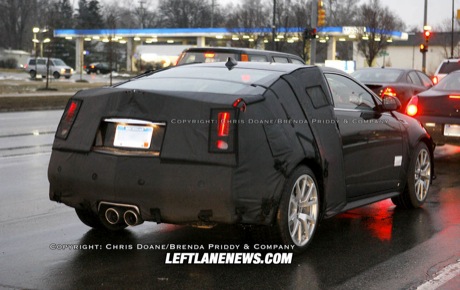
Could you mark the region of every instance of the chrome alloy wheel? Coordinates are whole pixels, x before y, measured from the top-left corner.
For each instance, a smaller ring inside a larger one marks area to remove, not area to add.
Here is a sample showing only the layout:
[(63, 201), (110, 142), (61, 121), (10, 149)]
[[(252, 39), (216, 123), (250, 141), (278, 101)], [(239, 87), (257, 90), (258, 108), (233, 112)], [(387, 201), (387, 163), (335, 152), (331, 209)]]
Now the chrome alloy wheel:
[(308, 175), (301, 175), (296, 181), (292, 189), (290, 197), (288, 215), (288, 225), (291, 238), (295, 245), (299, 246), (303, 246), (308, 243), (313, 234), (318, 222), (319, 213), (318, 194), (318, 189), (312, 177)]
[(415, 194), (418, 201), (423, 202), (426, 197), (430, 186), (431, 176), (431, 168), (430, 155), (426, 149), (421, 149), (418, 154), (415, 166)]

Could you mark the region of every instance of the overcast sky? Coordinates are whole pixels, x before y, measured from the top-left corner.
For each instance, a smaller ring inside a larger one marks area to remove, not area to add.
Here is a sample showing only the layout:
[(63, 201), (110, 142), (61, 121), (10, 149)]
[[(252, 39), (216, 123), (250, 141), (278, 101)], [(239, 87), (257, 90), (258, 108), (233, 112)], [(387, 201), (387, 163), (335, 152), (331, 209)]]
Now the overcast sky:
[[(424, 12), (424, 6), (425, 0), (380, 0), (383, 6), (387, 6), (403, 20), (406, 24), (408, 29), (409, 29), (416, 25), (420, 30), (423, 28)], [(428, 24), (434, 28), (442, 26), (443, 21), (451, 21), (452, 17), (452, 0), (428, 0)], [(224, 6), (228, 3), (232, 2), (235, 3), (241, 0), (214, 0), (216, 4)], [(460, 8), (460, 0), (454, 0), (454, 5), (455, 17), (456, 15), (456, 10)], [(158, 2), (158, 0), (143, 0), (144, 2), (154, 4)], [(115, 2), (120, 0), (100, 0), (100, 2), (105, 3)], [(139, 5), (140, 0), (133, 0), (133, 5)], [(371, 0), (361, 0), (362, 4)], [(74, 4), (78, 3), (78, 0), (72, 0)], [(262, 0), (267, 1), (273, 2), (273, 0)], [(211, 0), (206, 0), (210, 2), (211, 4)]]
[[(423, 28), (424, 16), (424, 8), (425, 0), (380, 0), (383, 6), (387, 6), (401, 18), (406, 23), (408, 30), (414, 26), (421, 29)], [(451, 21), (452, 17), (452, 0), (427, 0), (428, 6), (427, 23), (434, 28), (437, 26), (441, 26), (444, 20)], [(215, 0), (215, 3), (220, 3), (224, 5), (231, 2), (237, 2), (240, 0)], [(460, 0), (454, 0), (454, 12), (456, 18), (456, 10), (460, 8)], [(361, 3), (369, 2), (369, 0), (361, 0)], [(272, 2), (274, 0), (263, 0)]]
[[(424, 15), (424, 8), (425, 0), (381, 0), (382, 4), (389, 7), (394, 12), (404, 21), (409, 28), (415, 26), (421, 29), (423, 27)], [(451, 21), (452, 17), (452, 0), (428, 0), (428, 6), (427, 23), (434, 28), (441, 25), (444, 20)], [(460, 8), (460, 0), (454, 0), (454, 12), (456, 18), (456, 10)], [(364, 0), (361, 2), (368, 1), (369, 0)]]

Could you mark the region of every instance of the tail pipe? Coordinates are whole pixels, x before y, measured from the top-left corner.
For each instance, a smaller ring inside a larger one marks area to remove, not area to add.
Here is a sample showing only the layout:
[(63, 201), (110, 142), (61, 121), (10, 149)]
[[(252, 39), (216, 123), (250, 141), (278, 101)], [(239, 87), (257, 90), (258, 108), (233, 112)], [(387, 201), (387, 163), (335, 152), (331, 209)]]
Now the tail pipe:
[(110, 224), (114, 225), (120, 222), (120, 215), (119, 211), (116, 208), (110, 207), (105, 210), (105, 214), (104, 214), (106, 221)]
[(114, 203), (103, 201), (99, 203), (98, 210), (99, 212), (108, 223), (112, 225), (123, 223), (127, 224), (129, 226), (135, 226), (143, 223), (143, 220), (140, 214), (140, 211), (138, 207), (134, 205)]
[(138, 214), (134, 211), (130, 209), (126, 211), (125, 212), (123, 216), (124, 220), (124, 221), (127, 225), (132, 226), (138, 225), (140, 222), (140, 218)]

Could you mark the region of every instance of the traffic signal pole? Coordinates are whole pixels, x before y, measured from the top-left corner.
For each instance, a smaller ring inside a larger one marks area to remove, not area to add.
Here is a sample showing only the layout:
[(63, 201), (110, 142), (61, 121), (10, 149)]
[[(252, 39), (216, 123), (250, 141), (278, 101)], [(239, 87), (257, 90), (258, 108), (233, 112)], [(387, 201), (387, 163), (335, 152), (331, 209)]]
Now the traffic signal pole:
[[(312, 7), (311, 12), (311, 27), (314, 28), (317, 26), (318, 3), (318, 1), (322, 1), (320, 0), (315, 0), (311, 2)], [(310, 48), (310, 64), (313, 65), (316, 63), (316, 36), (315, 38), (311, 39)]]
[[(426, 49), (424, 49), (424, 51), (422, 53), (422, 72), (426, 73)], [(425, 0), (424, 7), (424, 30), (427, 25), (427, 1), (429, 0)]]

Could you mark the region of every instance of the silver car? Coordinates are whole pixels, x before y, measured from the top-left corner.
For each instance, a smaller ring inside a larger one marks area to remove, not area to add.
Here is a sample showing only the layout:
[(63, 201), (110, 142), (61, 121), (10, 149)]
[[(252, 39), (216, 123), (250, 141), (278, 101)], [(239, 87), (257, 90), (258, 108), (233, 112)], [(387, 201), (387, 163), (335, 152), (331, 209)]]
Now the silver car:
[[(67, 65), (64, 61), (58, 58), (49, 58), (49, 75), (52, 75), (55, 79), (59, 79), (63, 75), (67, 80), (71, 77), (74, 71), (71, 67)], [(29, 58), (25, 66), (25, 70), (29, 73), (31, 78), (36, 78), (37, 74), (44, 76), (46, 76), (47, 68), (47, 58), (37, 57), (39, 58)]]

